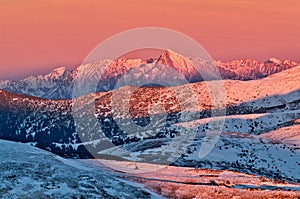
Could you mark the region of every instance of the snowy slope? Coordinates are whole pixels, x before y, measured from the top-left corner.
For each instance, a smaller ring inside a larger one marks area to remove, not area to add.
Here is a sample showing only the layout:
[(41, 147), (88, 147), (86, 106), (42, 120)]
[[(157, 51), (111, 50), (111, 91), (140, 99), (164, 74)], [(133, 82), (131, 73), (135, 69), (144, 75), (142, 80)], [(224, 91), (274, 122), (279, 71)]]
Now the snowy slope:
[(300, 130), (299, 119), (292, 121), (289, 126), (285, 126), (281, 128), (278, 128), (274, 130), (260, 135), (260, 137), (265, 138), (271, 140), (273, 140), (273, 142), (279, 141), (282, 143), (284, 143), (291, 146), (292, 147), (299, 150), (300, 148)]
[[(261, 139), (259, 136), (240, 133), (223, 133), (209, 154), (203, 158), (199, 158), (199, 150), (204, 142), (204, 134), (198, 134), (196, 139), (191, 144), (191, 146), (185, 148), (184, 142), (188, 142), (184, 138), (172, 141), (174, 147), (170, 147), (169, 143), (171, 140), (162, 139), (148, 140), (141, 141), (137, 143), (128, 144), (121, 147), (114, 147), (104, 151), (98, 152), (102, 154), (108, 154), (127, 159), (127, 160), (144, 162), (146, 157), (152, 158), (148, 161), (152, 163), (160, 163), (162, 158), (166, 162), (172, 162), (174, 158), (179, 155), (177, 151), (181, 151), (181, 157), (171, 164), (178, 166), (184, 166), (224, 170), (234, 170), (240, 172), (258, 175), (276, 179), (282, 179), (294, 182), (300, 182), (300, 172), (298, 172), (300, 167), (300, 151), (290, 147), (286, 144), (278, 142), (274, 142), (268, 139)], [(159, 141), (164, 144), (158, 145)]]
[(287, 182), (282, 180), (275, 180), (261, 176), (251, 175), (239, 172), (224, 170), (220, 170), (172, 166), (164, 165), (158, 165), (143, 163), (138, 163), (122, 161), (98, 160), (83, 160), (101, 168), (105, 165), (113, 165), (118, 168), (122, 168), (125, 170), (132, 171), (129, 173), (117, 172), (120, 177), (144, 184), (150, 189), (160, 194), (169, 198), (221, 198), (243, 198), (247, 199), (260, 198), (296, 198), (300, 196), (300, 184)]
[(127, 182), (123, 180), (118, 179), (113, 175), (105, 170), (96, 169), (76, 160), (68, 160), (28, 145), (12, 142), (0, 140), (0, 167), (1, 171), (0, 176), (0, 198), (15, 198), (126, 198), (130, 199), (135, 198), (162, 198), (139, 186), (133, 186), (131, 182)]

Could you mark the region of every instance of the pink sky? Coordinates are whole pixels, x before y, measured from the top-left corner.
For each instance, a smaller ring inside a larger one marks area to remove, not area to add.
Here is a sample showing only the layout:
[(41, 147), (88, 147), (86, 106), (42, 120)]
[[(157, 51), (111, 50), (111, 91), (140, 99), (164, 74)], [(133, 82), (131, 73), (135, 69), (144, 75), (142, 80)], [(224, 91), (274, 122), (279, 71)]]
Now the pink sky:
[(204, 1), (198, 0), (181, 0), (154, 0), (150, 1), (130, 0), (113, 1), (109, 0), (51, 0), (46, 1), (32, 0), (0, 0), (0, 62), (1, 68), (0, 79), (16, 79), (30, 75), (44, 73), (63, 65), (72, 68), (81, 63), (90, 51), (102, 41), (112, 35), (128, 29), (149, 26), (155, 26), (173, 29), (192, 37), (202, 45), (214, 59), (229, 60), (243, 58), (253, 58), (262, 61), (274, 56), (280, 59), (289, 59), (300, 61), (300, 47), (299, 43), (300, 29), (300, 0), (271, 0), (267, 1), (255, 0), (208, 0)]

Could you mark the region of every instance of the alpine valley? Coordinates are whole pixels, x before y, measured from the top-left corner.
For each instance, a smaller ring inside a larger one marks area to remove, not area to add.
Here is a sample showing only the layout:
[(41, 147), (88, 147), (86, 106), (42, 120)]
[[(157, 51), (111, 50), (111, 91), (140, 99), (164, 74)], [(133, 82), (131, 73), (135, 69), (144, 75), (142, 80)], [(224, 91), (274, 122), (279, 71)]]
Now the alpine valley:
[[(221, 171), (232, 177), (237, 176), (244, 179), (259, 176), (273, 185), (262, 187), (274, 194), (279, 189), (287, 192), (291, 191), (294, 197), (300, 197), (299, 183), (300, 179), (300, 64), (289, 60), (282, 61), (272, 58), (262, 63), (249, 59), (224, 62), (218, 61), (211, 62), (197, 58), (184, 57), (170, 50), (166, 50), (157, 58), (148, 60), (136, 59), (98, 60), (91, 63), (79, 66), (73, 70), (60, 67), (45, 75), (32, 76), (18, 81), (0, 80), (0, 139), (26, 143), (51, 152), (65, 158), (91, 159), (95, 157), (109, 159), (113, 157), (126, 161), (161, 164), (167, 160), (174, 166), (167, 169), (182, 171), (187, 167), (211, 170), (215, 176), (219, 176)], [(211, 126), (216, 123), (222, 123), (220, 136), (211, 151), (204, 157), (199, 158), (199, 150), (206, 143)], [(138, 178), (152, 190), (168, 197), (169, 195), (157, 190), (155, 183), (135, 176), (134, 181)], [(96, 88), (85, 88), (86, 84), (79, 85), (77, 81), (87, 78), (92, 81), (97, 81)], [(215, 100), (209, 85), (222, 85)], [(136, 195), (145, 193), (130, 187)], [(175, 150), (170, 147), (170, 142), (175, 146), (183, 146)], [(222, 115), (214, 115), (217, 111), (225, 113)], [(232, 189), (241, 189), (241, 187), (233, 185)], [(146, 84), (157, 81), (162, 84)], [(143, 128), (152, 123), (152, 128)], [(147, 156), (151, 156), (151, 161), (147, 161)], [(251, 189), (251, 185), (245, 185), (247, 189)], [(131, 130), (135, 124), (137, 130)], [(207, 186), (218, 186), (212, 183)], [(215, 177), (222, 181), (223, 177)], [(282, 183), (279, 188), (278, 181)], [(190, 134), (194, 135), (190, 140)], [(179, 150), (180, 156), (176, 156)]]

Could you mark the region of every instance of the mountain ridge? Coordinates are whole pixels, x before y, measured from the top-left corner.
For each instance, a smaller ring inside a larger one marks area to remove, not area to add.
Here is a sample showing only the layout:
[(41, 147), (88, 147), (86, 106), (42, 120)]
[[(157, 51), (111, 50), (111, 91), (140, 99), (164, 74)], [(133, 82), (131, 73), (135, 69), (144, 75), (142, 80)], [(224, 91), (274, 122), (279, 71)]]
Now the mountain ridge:
[[(217, 110), (222, 107), (213, 106), (210, 94), (206, 82), (199, 82), (169, 87), (162, 87), (152, 86), (146, 87), (126, 86), (107, 92), (91, 94), (70, 100), (51, 100), (16, 94), (0, 89), (0, 138), (13, 141), (28, 142), (40, 148), (48, 150), (63, 157), (84, 158), (102, 157), (101, 154), (115, 155), (128, 158), (132, 158), (158, 152), (158, 159), (150, 159), (157, 163), (161, 163), (161, 156), (169, 160), (176, 151), (167, 147), (170, 140), (178, 143), (173, 146), (180, 146), (187, 141), (188, 135), (192, 135), (195, 139), (185, 153), (173, 164), (177, 165), (209, 167), (219, 169), (224, 168), (298, 182), (300, 177), (292, 170), (299, 165), (299, 148), (296, 144), (300, 142), (287, 139), (282, 142), (282, 136), (278, 136), (279, 132), (285, 132), (294, 139), (299, 139), (299, 132), (295, 123), (300, 117), (300, 65), (280, 72), (261, 79), (248, 81), (232, 80), (220, 80), (223, 84), (226, 98), (225, 103), (226, 112), (224, 126), (218, 142), (210, 154), (204, 159), (199, 158), (198, 151), (211, 124), (221, 119), (211, 114), (211, 110)], [(151, 120), (155, 122), (155, 127), (135, 130), (134, 126), (147, 126)], [(120, 147), (125, 147), (123, 152), (129, 152), (138, 156), (129, 156), (125, 153), (120, 153)], [(163, 109), (150, 109), (156, 105), (160, 105)], [(272, 162), (276, 160), (276, 167), (269, 166)], [(198, 106), (194, 106), (193, 99), (197, 100)], [(171, 90), (178, 91), (175, 97)], [(194, 99), (191, 95), (191, 88), (194, 92)], [(274, 90), (274, 81), (278, 85)], [(291, 157), (286, 159), (281, 157)], [(193, 132), (196, 132), (195, 138)]]
[[(79, 79), (78, 75), (82, 74), (91, 79), (100, 80), (95, 92), (108, 91), (114, 89), (120, 77), (121, 77), (133, 68), (138, 73), (142, 73), (142, 66), (157, 67), (158, 65), (161, 67), (167, 66), (184, 76), (187, 82), (194, 82), (218, 79), (249, 80), (262, 78), (296, 66), (298, 63), (288, 60), (280, 61), (274, 58), (271, 58), (263, 63), (252, 59), (235, 60), (227, 62), (215, 61), (213, 63), (197, 58), (188, 58), (170, 50), (166, 50), (162, 52), (161, 56), (156, 59), (149, 60), (120, 58), (114, 61), (109, 60), (99, 60), (89, 64), (81, 65), (72, 70), (68, 70), (64, 67), (55, 68), (49, 73), (44, 75), (30, 76), (18, 81), (8, 80), (0, 80), (0, 89), (2, 89), (16, 93), (22, 94), (26, 94), (38, 97), (52, 99), (69, 99), (73, 97), (73, 87), (75, 82)], [(107, 62), (111, 62), (107, 68), (103, 71), (103, 65), (108, 65)], [(83, 70), (90, 71), (87, 75)], [(162, 76), (168, 74), (159, 74)], [(156, 78), (152, 77), (150, 80)], [(168, 73), (168, 71), (163, 72)]]

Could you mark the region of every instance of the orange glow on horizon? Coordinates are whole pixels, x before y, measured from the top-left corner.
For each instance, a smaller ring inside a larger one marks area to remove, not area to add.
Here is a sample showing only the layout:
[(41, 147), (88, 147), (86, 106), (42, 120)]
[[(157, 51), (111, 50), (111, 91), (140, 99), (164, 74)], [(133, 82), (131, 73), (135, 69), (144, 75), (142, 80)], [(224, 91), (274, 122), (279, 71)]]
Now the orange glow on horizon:
[(300, 62), (299, 54), (300, 50), (299, 40), (300, 30), (300, 1), (296, 0), (283, 1), (279, 0), (265, 1), (254, 0), (250, 1), (240, 0), (215, 0), (207, 1), (188, 0), (184, 1), (176, 0), (155, 0), (151, 1), (125, 0), (118, 1), (98, 0), (83, 1), (79, 0), (60, 0), (46, 1), (30, 0), (26, 1), (16, 0), (0, 0), (0, 58), (1, 70), (0, 79), (15, 79), (33, 74), (42, 73), (62, 65), (73, 67), (79, 64), (92, 49), (103, 40), (119, 32), (137, 27), (154, 26), (173, 29), (188, 35), (198, 41), (214, 59), (228, 60), (242, 58), (254, 58), (262, 61), (274, 56), (280, 59), (292, 59)]

